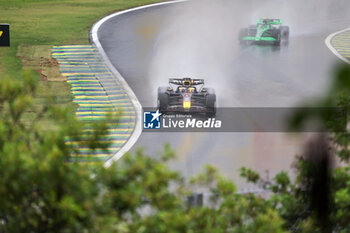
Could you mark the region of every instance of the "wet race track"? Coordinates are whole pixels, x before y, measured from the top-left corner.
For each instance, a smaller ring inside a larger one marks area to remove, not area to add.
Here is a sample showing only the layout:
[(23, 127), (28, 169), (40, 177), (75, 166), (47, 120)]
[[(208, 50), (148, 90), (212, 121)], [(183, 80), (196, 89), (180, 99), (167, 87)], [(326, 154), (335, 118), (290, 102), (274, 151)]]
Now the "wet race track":
[[(194, 1), (164, 5), (131, 12), (117, 16), (105, 22), (98, 31), (99, 39), (111, 62), (126, 80), (138, 98), (143, 107), (156, 107), (158, 86), (167, 86), (168, 78), (181, 77), (204, 78), (207, 86), (215, 88), (217, 97), (218, 107), (292, 107), (321, 95), (330, 83), (332, 71), (338, 60), (325, 45), (324, 40), (331, 33), (348, 27), (350, 23), (350, 16), (346, 16), (349, 9), (345, 0), (333, 1), (332, 5), (327, 3), (321, 4), (316, 1), (309, 6), (301, 1), (271, 1), (263, 3), (256, 1)], [(178, 169), (186, 176), (191, 176), (200, 172), (205, 164), (211, 164), (219, 168), (222, 174), (235, 180), (239, 187), (245, 187), (244, 183), (238, 176), (240, 167), (245, 166), (255, 169), (262, 173), (268, 170), (271, 176), (283, 169), (289, 171), (295, 155), (301, 152), (301, 146), (311, 133), (298, 134), (279, 132), (258, 132), (244, 133), (240, 132), (222, 133), (155, 133), (143, 132), (134, 147), (143, 147), (149, 155), (161, 152), (165, 143), (170, 143), (177, 153), (177, 160), (171, 163), (172, 168)], [(239, 46), (238, 37), (239, 29), (255, 22), (260, 17), (281, 18), (290, 28), (290, 45), (277, 48), (270, 46), (253, 46), (245, 47)]]

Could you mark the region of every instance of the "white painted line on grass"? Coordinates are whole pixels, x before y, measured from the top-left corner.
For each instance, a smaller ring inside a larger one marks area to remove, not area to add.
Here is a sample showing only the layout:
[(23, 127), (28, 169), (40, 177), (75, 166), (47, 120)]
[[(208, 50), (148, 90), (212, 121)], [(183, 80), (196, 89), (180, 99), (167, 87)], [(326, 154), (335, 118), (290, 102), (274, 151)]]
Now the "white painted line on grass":
[(114, 162), (118, 160), (127, 152), (128, 152), (137, 141), (142, 132), (142, 107), (138, 99), (126, 81), (119, 72), (112, 64), (102, 46), (98, 37), (98, 31), (101, 25), (110, 19), (117, 16), (131, 12), (147, 8), (176, 3), (188, 1), (186, 0), (177, 0), (175, 1), (171, 1), (152, 4), (138, 7), (114, 13), (110, 15), (103, 18), (94, 24), (90, 33), (91, 42), (96, 46), (102, 57), (108, 67), (118, 80), (123, 87), (127, 93), (129, 97), (135, 108), (136, 114), (136, 120), (135, 127), (132, 134), (129, 139), (118, 152), (105, 162), (104, 166), (108, 167)]
[(350, 64), (350, 61), (348, 60), (344, 57), (332, 46), (331, 41), (335, 35), (336, 36), (338, 34), (342, 33), (346, 31), (349, 31), (350, 29), (350, 28), (349, 28), (333, 33), (326, 38), (325, 42), (328, 48), (339, 58), (343, 61), (349, 64)]

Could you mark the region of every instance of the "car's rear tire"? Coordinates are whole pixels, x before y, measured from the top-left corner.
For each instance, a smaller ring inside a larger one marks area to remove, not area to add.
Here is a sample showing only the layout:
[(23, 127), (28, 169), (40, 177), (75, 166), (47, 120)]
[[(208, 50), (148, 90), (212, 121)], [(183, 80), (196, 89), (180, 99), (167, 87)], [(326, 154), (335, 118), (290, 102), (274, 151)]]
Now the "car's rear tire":
[(209, 117), (214, 117), (216, 114), (216, 97), (215, 90), (211, 88), (208, 88), (207, 90), (206, 103), (206, 108), (207, 110), (206, 115)]
[(281, 33), (279, 30), (276, 34), (276, 38), (275, 36), (276, 41), (274, 43), (275, 46), (280, 46), (281, 44)]
[(288, 40), (289, 38), (289, 27), (287, 26), (281, 26), (280, 32), (281, 30), (282, 39)]
[(248, 44), (247, 41), (243, 40), (244, 37), (249, 36), (249, 30), (250, 29), (244, 28), (240, 30), (239, 35), (239, 41), (241, 45), (246, 45)]
[(159, 88), (158, 89), (158, 93), (157, 108), (158, 108), (160, 112), (165, 113), (168, 107), (169, 103), (169, 95), (167, 93), (167, 88), (165, 87), (161, 87)]
[(287, 26), (281, 26), (281, 30), (280, 28), (281, 34), (281, 40), (283, 44), (288, 44), (289, 42), (289, 27)]

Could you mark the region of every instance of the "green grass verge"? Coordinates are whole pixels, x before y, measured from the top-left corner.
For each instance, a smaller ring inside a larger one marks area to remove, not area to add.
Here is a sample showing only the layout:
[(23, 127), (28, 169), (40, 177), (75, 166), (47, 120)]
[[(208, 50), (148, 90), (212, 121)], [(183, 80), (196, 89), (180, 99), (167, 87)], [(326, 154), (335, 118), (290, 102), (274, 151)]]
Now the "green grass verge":
[[(0, 77), (9, 76), (14, 79), (21, 79), (21, 72), (26, 65), (22, 63), (22, 59), (16, 56), (19, 48), (35, 46), (49, 45), (48, 48), (53, 45), (78, 44), (89, 44), (89, 32), (94, 22), (106, 15), (113, 12), (137, 6), (162, 1), (160, 0), (9, 0), (0, 0), (0, 23), (9, 23), (11, 35), (11, 48), (0, 47)], [(53, 82), (41, 81), (41, 96), (44, 100), (47, 94), (58, 91), (57, 96), (59, 104), (67, 105), (71, 104), (70, 91), (68, 84), (60, 82)]]

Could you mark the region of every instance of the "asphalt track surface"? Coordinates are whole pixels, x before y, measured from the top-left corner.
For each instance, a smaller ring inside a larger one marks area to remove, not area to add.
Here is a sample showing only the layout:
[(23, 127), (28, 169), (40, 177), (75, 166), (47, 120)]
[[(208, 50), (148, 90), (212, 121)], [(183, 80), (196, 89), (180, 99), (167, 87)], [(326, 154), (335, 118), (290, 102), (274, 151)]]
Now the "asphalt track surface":
[[(143, 107), (152, 107), (156, 105), (157, 87), (167, 85), (168, 77), (192, 76), (205, 79), (208, 85), (216, 89), (219, 107), (291, 107), (321, 95), (330, 83), (332, 70), (339, 61), (324, 44), (324, 40), (329, 34), (348, 27), (350, 20), (343, 15), (329, 19), (314, 21), (299, 26), (289, 21), (291, 33), (289, 45), (278, 49), (268, 46), (239, 47), (235, 31), (230, 27), (231, 21), (224, 25), (224, 31), (234, 31), (223, 34), (211, 25), (206, 26), (197, 34), (191, 34), (197, 25), (186, 20), (186, 16), (181, 17), (182, 12), (191, 15), (191, 8), (182, 3), (154, 7), (127, 13), (108, 20), (99, 28), (98, 35), (102, 46), (112, 63), (132, 88)], [(268, 170), (270, 177), (282, 170), (290, 170), (295, 155), (301, 153), (301, 145), (313, 134), (271, 133), (243, 133), (239, 132), (229, 133), (143, 133), (133, 148), (143, 147), (149, 156), (161, 152), (164, 144), (169, 143), (176, 150), (177, 160), (171, 163), (172, 168), (178, 169), (186, 176), (191, 176), (200, 172), (205, 164), (211, 164), (219, 168), (222, 174), (234, 180), (241, 187), (246, 187), (245, 183), (239, 177), (238, 169), (243, 166), (255, 169), (262, 173)], [(220, 47), (220, 43), (227, 45), (228, 40), (232, 41), (232, 47)], [(196, 18), (196, 9), (193, 9), (193, 17)], [(226, 35), (226, 41), (221, 40)], [(210, 36), (218, 33), (217, 37)], [(211, 35), (206, 37), (206, 32)]]

